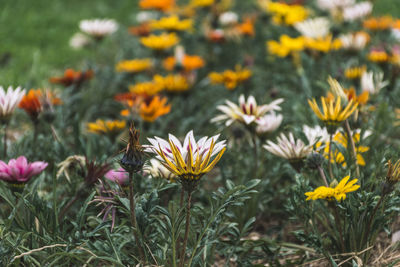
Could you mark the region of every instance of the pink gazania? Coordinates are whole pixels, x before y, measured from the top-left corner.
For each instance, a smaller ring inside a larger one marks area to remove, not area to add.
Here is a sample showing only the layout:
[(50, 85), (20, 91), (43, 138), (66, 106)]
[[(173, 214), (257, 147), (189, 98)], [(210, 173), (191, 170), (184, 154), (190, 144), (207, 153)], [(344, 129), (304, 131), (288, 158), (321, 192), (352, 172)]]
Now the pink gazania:
[(106, 178), (111, 181), (112, 181), (121, 185), (127, 184), (129, 179), (128, 172), (121, 168), (114, 170), (113, 169), (109, 171), (105, 174), (105, 178)]
[(3, 180), (9, 183), (14, 183), (19, 184), (28, 182), (32, 177), (39, 174), (47, 167), (48, 163), (42, 161), (38, 161), (30, 163), (29, 164), (27, 160), (24, 156), (21, 156), (16, 159), (12, 159), (8, 162), (8, 166), (4, 161), (0, 161), (0, 180)]

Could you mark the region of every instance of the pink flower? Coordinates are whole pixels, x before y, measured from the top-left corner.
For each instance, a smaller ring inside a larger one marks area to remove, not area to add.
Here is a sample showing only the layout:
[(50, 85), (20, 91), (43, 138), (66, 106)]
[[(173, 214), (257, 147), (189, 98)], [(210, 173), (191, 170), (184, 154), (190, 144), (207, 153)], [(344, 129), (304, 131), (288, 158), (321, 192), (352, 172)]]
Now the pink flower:
[(0, 179), (10, 183), (24, 183), (30, 180), (34, 176), (39, 174), (47, 167), (48, 163), (41, 161), (34, 162), (28, 163), (27, 159), (23, 156), (21, 156), (16, 159), (11, 159), (8, 163), (8, 165), (4, 162), (0, 160)]
[(117, 169), (108, 171), (105, 175), (105, 179), (106, 178), (111, 181), (115, 182), (121, 185), (126, 184), (129, 178), (128, 173), (128, 172), (121, 168)]

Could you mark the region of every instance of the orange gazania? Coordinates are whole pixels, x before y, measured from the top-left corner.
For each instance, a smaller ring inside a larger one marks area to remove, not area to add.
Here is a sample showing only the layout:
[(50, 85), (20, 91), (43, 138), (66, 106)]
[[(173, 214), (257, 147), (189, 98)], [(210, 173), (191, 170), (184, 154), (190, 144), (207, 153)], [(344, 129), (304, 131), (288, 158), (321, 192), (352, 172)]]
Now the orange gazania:
[(385, 30), (390, 28), (393, 24), (393, 20), (391, 16), (385, 16), (381, 17), (374, 17), (363, 21), (363, 27), (372, 30)]
[(55, 97), (53, 93), (49, 91), (42, 92), (42, 90), (38, 89), (32, 89), (24, 96), (19, 104), (19, 107), (25, 110), (26, 113), (30, 116), (33, 121), (36, 121), (42, 110), (49, 106), (56, 105), (60, 105), (62, 102), (60, 98)]
[(143, 37), (147, 36), (151, 33), (151, 29), (148, 23), (143, 23), (137, 26), (132, 26), (128, 28), (129, 33), (133, 35)]
[(194, 55), (187, 55), (185, 54), (182, 61), (177, 63), (177, 61), (175, 57), (170, 57), (166, 58), (163, 62), (163, 65), (166, 70), (172, 71), (176, 66), (180, 66), (184, 68), (185, 71), (191, 71), (200, 68), (204, 66), (204, 61), (200, 56)]
[(92, 70), (88, 70), (84, 72), (80, 71), (76, 71), (72, 69), (66, 69), (63, 76), (61, 77), (52, 77), (48, 80), (52, 83), (61, 84), (65, 86), (69, 86), (73, 84), (77, 84), (78, 85), (82, 83), (83, 81), (91, 79), (93, 76), (93, 72)]
[(167, 98), (165, 97), (160, 98), (159, 96), (155, 96), (149, 102), (145, 101), (140, 105), (139, 114), (144, 121), (152, 122), (156, 120), (157, 118), (170, 112), (171, 106), (168, 104), (167, 106)]
[(162, 11), (166, 11), (171, 9), (174, 6), (175, 2), (174, 0), (141, 0), (139, 3), (140, 8), (145, 9), (158, 9)]
[(368, 57), (367, 55), (369, 61), (375, 62), (377, 63), (381, 63), (389, 61), (390, 57), (388, 53), (383, 49), (378, 48), (374, 48), (376, 49), (373, 49), (369, 52)]
[[(368, 101), (369, 97), (369, 93), (370, 92), (366, 91), (363, 92), (359, 95), (358, 96), (354, 88), (354, 87), (352, 87), (348, 89), (343, 89), (343, 91), (346, 96), (348, 101), (352, 101), (351, 100), (355, 103), (357, 103), (359, 107), (366, 104)], [(330, 92), (328, 92), (327, 97), (327, 98), (329, 101), (333, 101), (335, 100), (335, 96)]]
[(242, 35), (254, 36), (255, 35), (254, 26), (254, 22), (252, 19), (248, 18), (246, 19), (245, 19), (243, 23), (237, 25), (236, 28)]

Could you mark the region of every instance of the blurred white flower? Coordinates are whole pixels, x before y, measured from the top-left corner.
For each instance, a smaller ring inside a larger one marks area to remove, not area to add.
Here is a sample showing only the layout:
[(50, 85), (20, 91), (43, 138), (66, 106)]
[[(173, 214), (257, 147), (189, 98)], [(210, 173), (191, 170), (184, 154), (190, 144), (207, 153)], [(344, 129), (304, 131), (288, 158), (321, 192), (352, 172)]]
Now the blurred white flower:
[(1, 85), (0, 87), (0, 119), (3, 120), (8, 120), (11, 115), (20, 102), (22, 98), (25, 94), (25, 90), (20, 87), (15, 88), (14, 90), (12, 86), (8, 86), (7, 92)]
[(317, 7), (323, 10), (330, 10), (334, 9), (341, 8), (353, 5), (355, 2), (355, 0), (317, 0)]
[(400, 42), (400, 29), (395, 28), (393, 29), (392, 29), (391, 33), (394, 39), (395, 37), (396, 41)]
[(256, 127), (256, 133), (260, 135), (261, 135), (275, 131), (281, 124), (284, 117), (280, 114), (275, 114), (275, 112), (271, 112), (271, 113), (258, 118), (256, 121), (257, 126)]
[(226, 105), (220, 105), (216, 108), (224, 113), (215, 117), (210, 122), (215, 122), (226, 121), (225, 124), (227, 126), (231, 125), (234, 121), (238, 121), (245, 124), (245, 125), (249, 125), (254, 122), (259, 118), (263, 116), (270, 111), (281, 110), (280, 104), (285, 100), (279, 99), (275, 100), (269, 104), (262, 105), (258, 106), (254, 97), (255, 96), (249, 96), (246, 102), (245, 95), (240, 95), (239, 100), (239, 105), (236, 104), (226, 99)]
[(368, 34), (365, 32), (358, 32), (354, 33), (350, 33), (339, 36), (342, 46), (345, 49), (360, 50), (364, 49), (370, 38)]
[(314, 126), (315, 127), (310, 127), (306, 125), (304, 125), (303, 128), (303, 132), (305, 135), (310, 145), (312, 145), (312, 146), (318, 143), (324, 143), (329, 141), (329, 134), (326, 128), (327, 127), (322, 127), (318, 125)]
[(235, 24), (238, 22), (238, 16), (235, 12), (229, 11), (222, 13), (219, 17), (219, 21), (222, 26), (226, 26), (230, 25)]
[(355, 20), (360, 19), (370, 14), (372, 11), (373, 6), (371, 2), (365, 1), (364, 2), (360, 2), (352, 6), (346, 7), (344, 8), (343, 13), (343, 17), (344, 21), (350, 21), (350, 22)]
[(362, 91), (367, 91), (371, 94), (376, 94), (383, 88), (389, 84), (389, 82), (387, 81), (383, 81), (384, 76), (384, 72), (378, 72), (374, 73), (373, 71), (368, 71), (370, 72), (364, 72), (362, 76), (361, 77), (361, 87)]
[(266, 150), (275, 155), (292, 161), (306, 158), (313, 150), (313, 145), (307, 145), (300, 139), (295, 140), (295, 139), (292, 133), (289, 133), (288, 137), (282, 133), (277, 139), (277, 143), (276, 144), (268, 140), (266, 145), (263, 146)]
[(308, 19), (304, 21), (296, 23), (294, 26), (303, 36), (311, 38), (319, 38), (324, 37), (329, 34), (330, 26), (330, 22), (327, 18), (323, 17), (317, 17), (319, 18)]
[(163, 178), (169, 180), (173, 180), (176, 176), (176, 175), (166, 168), (158, 159), (153, 158), (151, 159), (150, 160), (148, 165), (147, 163), (144, 167), (144, 174), (153, 177), (158, 177)]
[(91, 41), (87, 36), (81, 33), (75, 33), (71, 38), (69, 42), (69, 45), (73, 48), (75, 49), (79, 49), (84, 47), (88, 45)]
[(155, 12), (149, 11), (142, 11), (138, 13), (137, 13), (136, 17), (136, 21), (139, 23), (145, 23), (153, 20), (157, 18), (157, 14)]
[(81, 21), (79, 26), (81, 30), (81, 31), (98, 39), (111, 34), (115, 32), (118, 28), (118, 25), (115, 20), (109, 19), (94, 19), (92, 20), (83, 20)]

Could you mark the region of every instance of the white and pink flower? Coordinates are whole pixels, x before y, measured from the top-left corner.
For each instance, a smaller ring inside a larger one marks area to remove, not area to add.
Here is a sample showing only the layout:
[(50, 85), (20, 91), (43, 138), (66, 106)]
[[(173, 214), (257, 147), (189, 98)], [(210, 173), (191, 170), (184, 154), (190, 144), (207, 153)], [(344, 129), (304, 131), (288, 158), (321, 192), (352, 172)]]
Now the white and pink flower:
[(23, 156), (21, 156), (16, 159), (11, 159), (7, 165), (4, 161), (0, 161), (0, 179), (10, 183), (25, 183), (29, 181), (32, 177), (39, 174), (47, 167), (48, 163), (41, 161), (34, 162), (28, 163), (27, 159)]
[(20, 87), (15, 88), (14, 90), (10, 85), (7, 90), (7, 92), (1, 85), (0, 88), (0, 118), (2, 119), (6, 119), (10, 117), (13, 112), (20, 102), (22, 98), (25, 94), (25, 90)]

